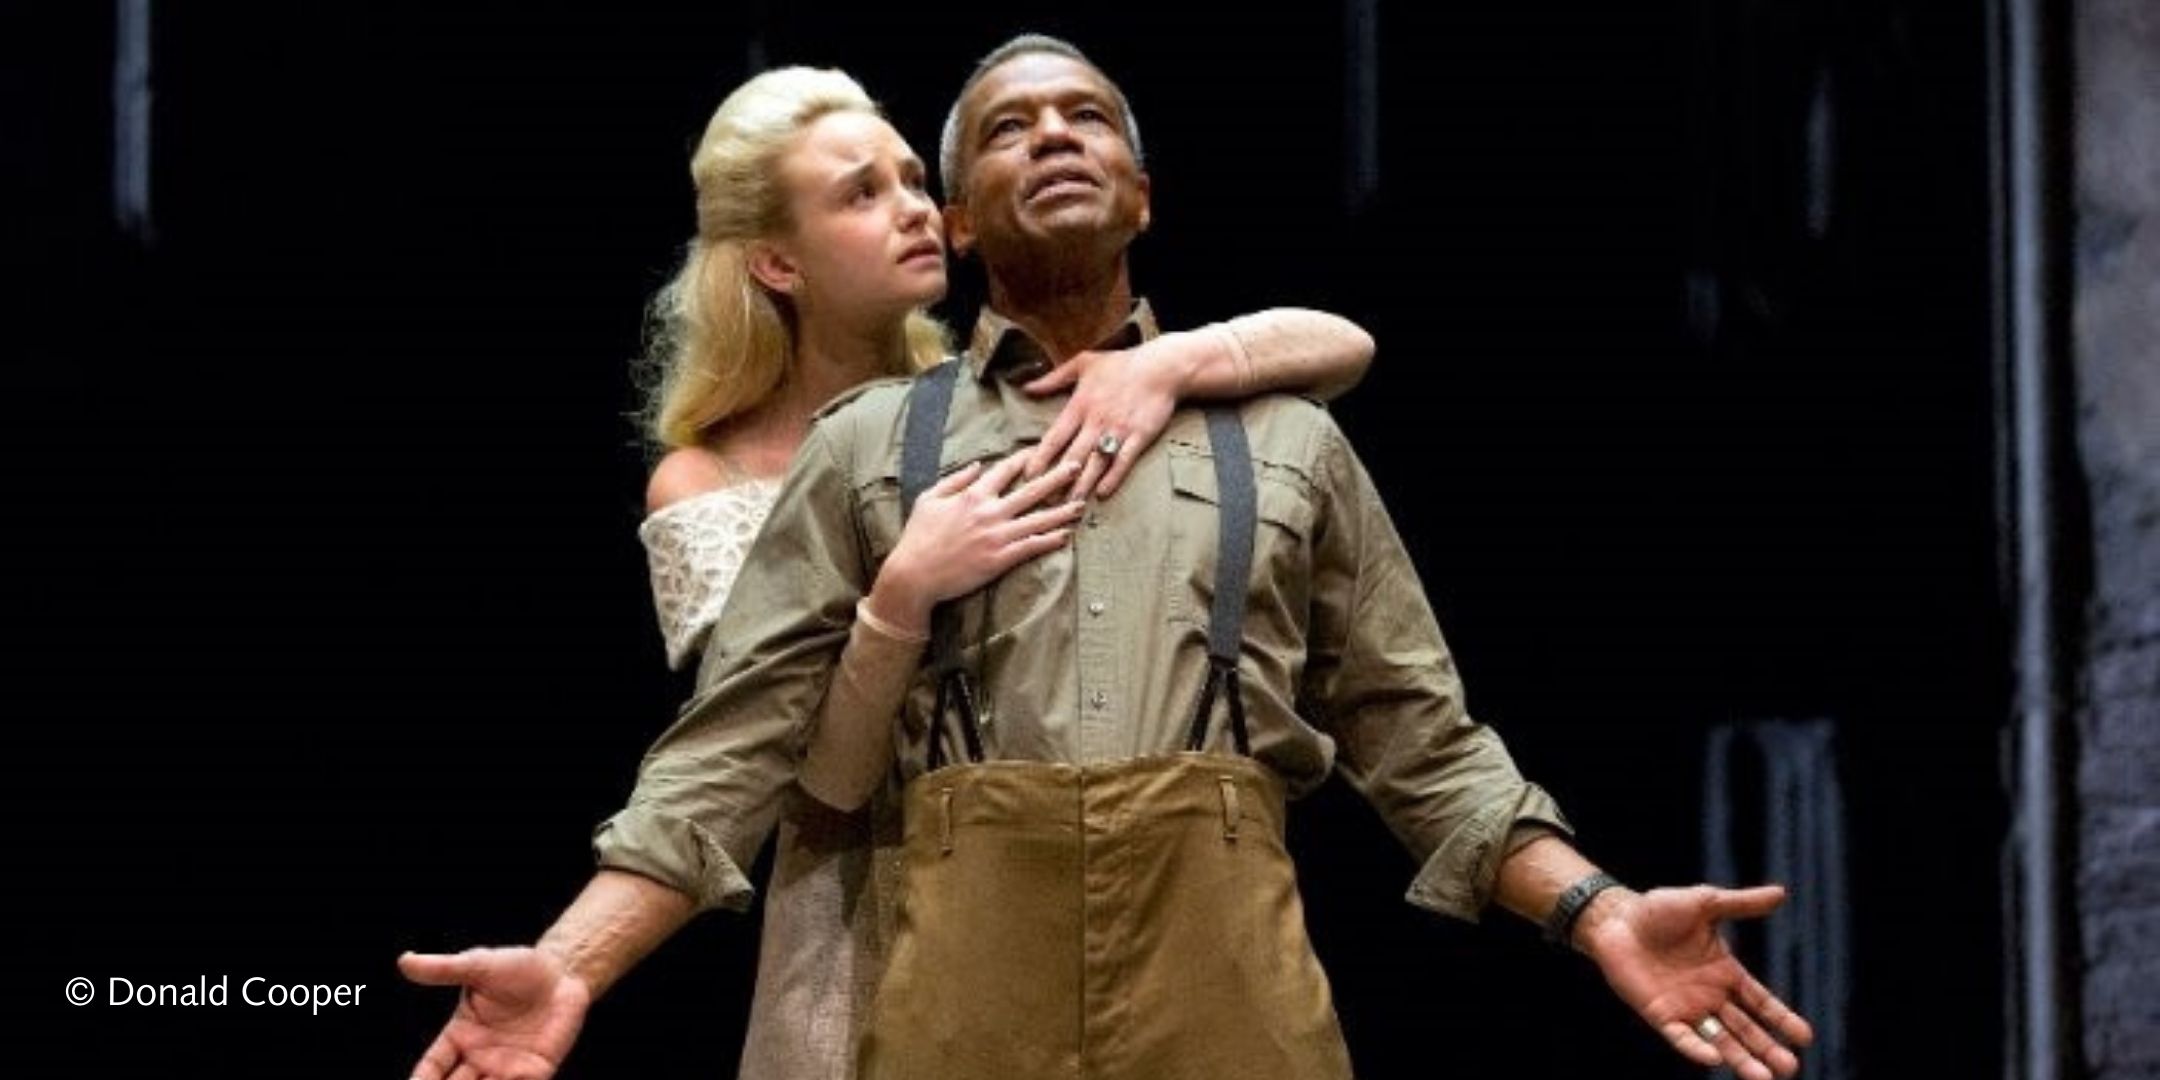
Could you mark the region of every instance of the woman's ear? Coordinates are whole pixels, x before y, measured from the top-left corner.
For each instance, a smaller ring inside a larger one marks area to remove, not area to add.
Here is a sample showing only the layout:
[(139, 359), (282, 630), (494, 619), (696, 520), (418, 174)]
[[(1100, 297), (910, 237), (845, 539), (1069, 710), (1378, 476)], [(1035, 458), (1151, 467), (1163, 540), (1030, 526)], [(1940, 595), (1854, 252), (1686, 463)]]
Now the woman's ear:
[(749, 245), (746, 254), (747, 269), (752, 276), (768, 289), (781, 294), (794, 294), (802, 285), (802, 275), (794, 260), (777, 245), (768, 241), (756, 241)]

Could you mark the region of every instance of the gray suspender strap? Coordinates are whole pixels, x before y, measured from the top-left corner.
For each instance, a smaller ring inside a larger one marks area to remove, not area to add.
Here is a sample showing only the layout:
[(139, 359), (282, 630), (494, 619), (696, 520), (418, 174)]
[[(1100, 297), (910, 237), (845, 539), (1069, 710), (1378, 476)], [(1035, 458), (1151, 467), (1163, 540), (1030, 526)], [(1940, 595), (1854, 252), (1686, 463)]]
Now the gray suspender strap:
[(1209, 667), (1192, 721), (1187, 750), (1203, 751), (1215, 699), (1219, 691), (1227, 700), (1234, 743), (1239, 755), (1251, 754), (1238, 667), (1257, 520), (1257, 500), (1254, 472), (1246, 433), (1237, 410), (1220, 406), (1207, 411), (1207, 424), (1217, 480), (1219, 517), (1218, 565), (1210, 618)]
[(1218, 574), (1212, 603), (1209, 648), (1211, 659), (1234, 666), (1238, 658), (1248, 594), (1257, 517), (1255, 476), (1246, 433), (1238, 413), (1229, 408), (1214, 408), (1207, 411), (1207, 424), (1214, 461), (1220, 510)]
[[(906, 520), (918, 498), (937, 482), (944, 436), (944, 428), (961, 362), (950, 359), (919, 376), (910, 390), (903, 437), (901, 468), (902, 521)], [(939, 730), (950, 708), (957, 707), (962, 738), (971, 761), (983, 761), (974, 691), (970, 675), (962, 665), (959, 646), (960, 615), (951, 601), (934, 608), (929, 651), (931, 673), (937, 684), (936, 705), (930, 724), (929, 767), (934, 770), (944, 762)]]
[(915, 501), (937, 481), (945, 424), (960, 363), (957, 359), (949, 359), (920, 375), (910, 389), (903, 439), (900, 482), (902, 490), (901, 512), (903, 521), (910, 515)]

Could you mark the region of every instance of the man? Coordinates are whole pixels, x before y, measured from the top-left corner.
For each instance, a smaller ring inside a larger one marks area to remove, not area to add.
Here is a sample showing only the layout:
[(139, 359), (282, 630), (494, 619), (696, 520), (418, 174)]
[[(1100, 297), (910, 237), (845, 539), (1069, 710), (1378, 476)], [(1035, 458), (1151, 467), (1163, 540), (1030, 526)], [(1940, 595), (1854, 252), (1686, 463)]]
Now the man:
[[(1757, 1080), (1794, 1074), (1808, 1025), (1739, 967), (1715, 932), (1718, 920), (1768, 914), (1781, 890), (1661, 889), (1639, 894), (1613, 883), (1572, 848), (1556, 805), (1516, 773), (1496, 735), (1467, 717), (1450, 658), (1402, 547), (1360, 463), (1323, 409), (1290, 398), (1174, 418), (1156, 449), (1122, 462), (1115, 430), (1078, 439), (1118, 479), (1123, 497), (1095, 505), (1068, 549), (1032, 561), (941, 616), (938, 654), (912, 694), (897, 734), (907, 828), (895, 942), (862, 1050), (864, 1076), (1349, 1076), (1349, 1064), (1280, 845), (1283, 801), (1340, 769), (1422, 861), (1408, 898), (1443, 914), (1473, 919), (1491, 902), (1529, 918), (1594, 960), (1617, 993), (1688, 1058)], [(1069, 44), (1027, 35), (992, 51), (960, 93), (941, 148), (953, 249), (983, 258), (991, 293), (968, 354), (930, 379), (874, 386), (820, 418), (738, 583), (695, 700), (647, 758), (636, 794), (595, 840), (604, 869), (536, 947), (403, 959), (409, 977), (465, 987), (465, 1000), (418, 1070), (422, 1077), (546, 1077), (562, 1060), (590, 1001), (699, 908), (740, 903), (744, 881), (847, 628), (925, 479), (1039, 442), (1056, 412), (1018, 385), (1085, 351), (1155, 333), (1151, 316), (1130, 290), (1126, 252), (1150, 217), (1136, 125), (1121, 91)], [(919, 610), (880, 613), (901, 624), (926, 621)]]

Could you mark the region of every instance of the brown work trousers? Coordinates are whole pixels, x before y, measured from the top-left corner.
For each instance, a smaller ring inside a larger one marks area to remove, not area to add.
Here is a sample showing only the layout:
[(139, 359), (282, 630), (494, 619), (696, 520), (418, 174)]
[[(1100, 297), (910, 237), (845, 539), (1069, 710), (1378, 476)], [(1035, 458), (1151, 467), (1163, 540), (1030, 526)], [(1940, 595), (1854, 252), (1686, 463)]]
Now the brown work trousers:
[(1249, 758), (1188, 752), (1085, 767), (1025, 762), (955, 765), (917, 777), (906, 790), (903, 871), (893, 946), (861, 1046), (860, 1080), (1201, 1080), (1334, 1080), (1352, 1075), (1327, 981), (1309, 943), (1292, 864), (1283, 846), (1284, 794), (1280, 779)]

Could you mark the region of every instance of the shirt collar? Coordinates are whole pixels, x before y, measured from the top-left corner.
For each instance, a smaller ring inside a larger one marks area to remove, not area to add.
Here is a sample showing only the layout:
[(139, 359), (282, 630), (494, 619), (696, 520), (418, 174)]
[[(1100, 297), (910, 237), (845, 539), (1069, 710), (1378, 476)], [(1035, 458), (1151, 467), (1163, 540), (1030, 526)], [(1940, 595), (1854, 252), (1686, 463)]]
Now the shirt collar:
[[(1015, 322), (986, 306), (980, 309), (964, 358), (977, 381), (987, 380), (993, 373), (1014, 383), (1023, 383), (1048, 372), (1053, 365), (1049, 353)], [(1093, 347), (1099, 351), (1129, 348), (1160, 335), (1159, 327), (1146, 298), (1136, 298), (1126, 318), (1105, 338)]]

